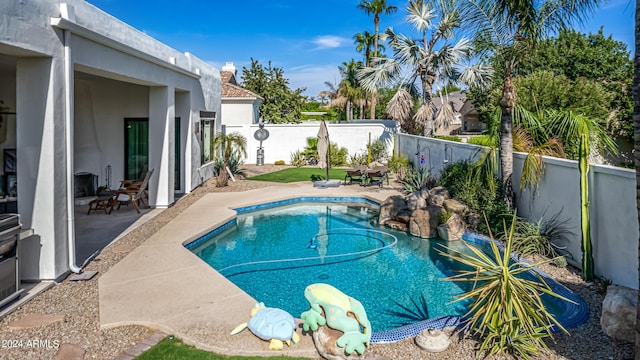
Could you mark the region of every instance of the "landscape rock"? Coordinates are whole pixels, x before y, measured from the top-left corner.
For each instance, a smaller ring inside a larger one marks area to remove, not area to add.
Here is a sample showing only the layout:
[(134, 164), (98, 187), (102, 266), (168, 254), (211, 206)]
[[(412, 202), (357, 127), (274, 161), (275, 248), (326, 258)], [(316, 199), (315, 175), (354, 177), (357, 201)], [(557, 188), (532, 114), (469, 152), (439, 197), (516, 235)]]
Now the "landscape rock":
[(429, 191), (429, 197), (427, 201), (427, 205), (432, 205), (443, 206), (445, 200), (450, 199), (449, 193), (447, 189), (443, 187), (435, 187), (430, 190)]
[(402, 210), (407, 208), (406, 202), (402, 196), (398, 195), (388, 197), (380, 206), (379, 215), (378, 225), (383, 225), (390, 220), (394, 220), (397, 214)]
[(459, 201), (454, 199), (448, 199), (444, 200), (443, 205), (446, 210), (450, 212), (455, 213), (462, 215), (466, 214), (468, 212), (468, 208), (466, 205)]
[(341, 348), (336, 345), (337, 340), (343, 335), (343, 332), (333, 329), (328, 326), (320, 326), (317, 331), (313, 331), (312, 337), (317, 351), (323, 358), (328, 360), (355, 359), (364, 359), (367, 351), (362, 355), (358, 355), (355, 351), (350, 355), (345, 355), (345, 349)]
[(427, 208), (415, 210), (412, 214), (409, 224), (409, 230), (411, 235), (423, 238), (433, 238), (438, 237), (438, 232), (437, 228), (439, 224), (441, 215), (445, 213), (444, 207), (440, 206), (427, 206)]
[(396, 215), (395, 220), (402, 223), (407, 224), (409, 223), (411, 217), (412, 211), (410, 211), (407, 209), (403, 209)]
[(448, 241), (461, 240), (462, 236), (466, 229), (466, 225), (462, 217), (456, 213), (453, 213), (446, 223), (442, 224), (437, 227), (438, 234), (441, 239)]
[(423, 208), (427, 206), (427, 202), (426, 199), (421, 196), (421, 192), (417, 191), (410, 194), (406, 197), (406, 201), (408, 209), (412, 211)]
[(607, 288), (607, 293), (602, 304), (602, 314), (600, 322), (603, 330), (607, 335), (616, 340), (631, 342), (635, 342), (635, 332), (634, 328), (636, 319), (637, 291), (623, 286), (612, 285)]
[(403, 232), (407, 232), (408, 228), (408, 223), (401, 222), (393, 220), (390, 220), (386, 222), (385, 225), (386, 226), (392, 229)]

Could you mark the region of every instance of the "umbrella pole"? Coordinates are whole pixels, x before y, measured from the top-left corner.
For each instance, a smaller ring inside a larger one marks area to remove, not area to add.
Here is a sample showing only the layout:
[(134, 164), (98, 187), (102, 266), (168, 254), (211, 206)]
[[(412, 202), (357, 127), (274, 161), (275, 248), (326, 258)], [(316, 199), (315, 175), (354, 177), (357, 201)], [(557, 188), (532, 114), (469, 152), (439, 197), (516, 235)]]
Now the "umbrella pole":
[(329, 144), (327, 148), (326, 157), (326, 177), (325, 179), (328, 183), (329, 179), (329, 173), (330, 161), (329, 163), (330, 157), (330, 141), (329, 139)]

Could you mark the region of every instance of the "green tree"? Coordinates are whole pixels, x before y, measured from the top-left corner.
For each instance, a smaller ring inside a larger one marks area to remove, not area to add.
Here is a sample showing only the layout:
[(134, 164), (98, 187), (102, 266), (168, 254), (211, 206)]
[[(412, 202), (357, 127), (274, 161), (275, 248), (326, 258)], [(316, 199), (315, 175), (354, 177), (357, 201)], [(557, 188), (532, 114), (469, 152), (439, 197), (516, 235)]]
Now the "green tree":
[[(344, 108), (347, 122), (353, 121), (354, 107), (357, 104), (363, 104), (365, 94), (357, 78), (357, 71), (363, 66), (362, 63), (352, 59), (348, 62), (343, 62), (338, 68), (342, 78), (337, 89), (330, 82), (324, 82), (336, 95), (329, 105), (338, 108)], [(362, 110), (360, 112), (362, 115)]]
[[(517, 76), (528, 76), (541, 70), (546, 70), (558, 75), (563, 75), (572, 82), (578, 84), (587, 84), (595, 83), (602, 87), (606, 94), (606, 114), (598, 114), (603, 120), (607, 119), (607, 128), (613, 135), (620, 136), (631, 142), (633, 138), (633, 125), (632, 120), (633, 104), (632, 85), (633, 73), (632, 62), (629, 52), (625, 43), (613, 39), (611, 35), (605, 36), (601, 28), (597, 33), (584, 34), (573, 30), (562, 30), (556, 37), (545, 40), (526, 57), (522, 61), (517, 70)], [(605, 99), (592, 97), (588, 101), (595, 100), (600, 103)]]
[(227, 135), (219, 131), (212, 140), (212, 143), (214, 150), (222, 154), (223, 158), (223, 166), (216, 180), (216, 187), (222, 187), (227, 186), (229, 177), (226, 169), (229, 165), (229, 161), (233, 153), (247, 157), (246, 148), (246, 138), (238, 132), (233, 132)]
[[(438, 80), (445, 85), (449, 83), (484, 83), (490, 73), (488, 67), (478, 66), (466, 66), (466, 61), (472, 57), (471, 43), (464, 38), (455, 43), (450, 42), (454, 39), (454, 31), (460, 27), (460, 16), (452, 1), (435, 1), (411, 0), (407, 8), (407, 20), (421, 36), (418, 40), (394, 32), (390, 27), (384, 32), (389, 46), (393, 51), (393, 58), (377, 58), (372, 66), (363, 68), (358, 75), (363, 86), (368, 91), (374, 91), (376, 88), (401, 83), (400, 87), (387, 106), (387, 112), (393, 119), (398, 121), (405, 132), (415, 134), (422, 132), (431, 136), (434, 127), (433, 120), (437, 116), (432, 100), (433, 86)], [(414, 111), (414, 96), (420, 98), (418, 112)], [(420, 89), (419, 94), (415, 89), (415, 82), (419, 83)], [(403, 71), (404, 66), (408, 67), (409, 76)]]
[(275, 123), (284, 123), (299, 122), (302, 107), (305, 102), (305, 97), (301, 95), (306, 89), (300, 88), (293, 90), (289, 88), (289, 81), (284, 76), (284, 71), (280, 68), (272, 67), (271, 62), (265, 67), (256, 60), (252, 58), (250, 68), (243, 67), (242, 72), (242, 86), (247, 89), (261, 96), (264, 100), (260, 107), (260, 112), (263, 119), (268, 122)]
[[(373, 47), (374, 51), (374, 58), (378, 58), (379, 40), (379, 30), (380, 16), (381, 14), (390, 15), (397, 11), (397, 7), (392, 5), (387, 5), (386, 0), (361, 0), (357, 7), (368, 15), (373, 14), (374, 26), (375, 30)], [(376, 89), (374, 88), (369, 90), (371, 93), (371, 119), (375, 118), (375, 101)], [(367, 61), (366, 66), (371, 65)]]
[(500, 155), (502, 180), (507, 201), (513, 203), (513, 193), (511, 189), (511, 177), (513, 170), (513, 139), (512, 134), (513, 112), (517, 99), (513, 78), (520, 62), (534, 48), (550, 33), (564, 29), (573, 21), (581, 21), (602, 1), (598, 0), (562, 1), (549, 0), (535, 1), (512, 1), (468, 0), (462, 3), (463, 16), (470, 30), (475, 34), (475, 42), (477, 49), (492, 54), (500, 65), (503, 83), (499, 104), (501, 111), (501, 150)]

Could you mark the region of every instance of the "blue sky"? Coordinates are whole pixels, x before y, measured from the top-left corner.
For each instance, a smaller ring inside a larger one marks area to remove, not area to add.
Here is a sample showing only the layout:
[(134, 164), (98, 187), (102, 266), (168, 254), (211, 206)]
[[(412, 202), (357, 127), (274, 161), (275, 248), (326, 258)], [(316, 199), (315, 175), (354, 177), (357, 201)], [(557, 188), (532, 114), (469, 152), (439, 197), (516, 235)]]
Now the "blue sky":
[[(282, 68), (292, 88), (305, 87), (307, 96), (314, 96), (326, 88), (324, 81), (339, 81), (337, 66), (351, 59), (362, 60), (364, 56), (356, 52), (353, 42), (354, 34), (367, 30), (374, 33), (373, 19), (356, 8), (360, 0), (328, 0), (318, 1), (296, 0), (246, 0), (242, 1), (196, 0), (174, 1), (158, 0), (86, 0), (91, 4), (172, 47), (182, 52), (189, 52), (210, 63), (219, 69), (227, 62), (235, 62), (240, 79), (242, 66), (249, 66), (251, 58)], [(614, 39), (625, 42), (632, 52), (635, 2), (631, 0), (611, 0), (593, 15), (585, 26), (576, 28), (584, 33), (595, 32), (603, 25), (605, 35), (612, 35)], [(381, 16), (380, 31), (391, 25), (398, 32), (413, 36), (415, 32), (404, 22), (407, 0), (387, 0), (387, 4), (398, 6), (398, 12), (390, 16)]]

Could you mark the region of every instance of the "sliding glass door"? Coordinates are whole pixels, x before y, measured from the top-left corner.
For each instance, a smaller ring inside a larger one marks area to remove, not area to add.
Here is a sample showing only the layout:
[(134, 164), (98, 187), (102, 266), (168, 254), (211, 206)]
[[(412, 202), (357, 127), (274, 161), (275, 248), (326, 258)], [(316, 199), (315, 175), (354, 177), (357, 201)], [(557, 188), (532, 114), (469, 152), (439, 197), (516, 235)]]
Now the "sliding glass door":
[(139, 179), (144, 176), (148, 169), (149, 151), (149, 122), (147, 118), (125, 118), (125, 154), (125, 179)]

